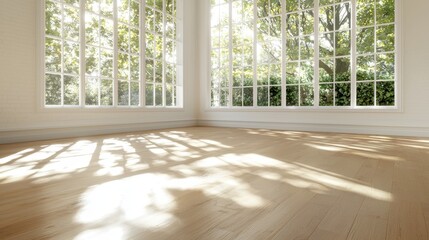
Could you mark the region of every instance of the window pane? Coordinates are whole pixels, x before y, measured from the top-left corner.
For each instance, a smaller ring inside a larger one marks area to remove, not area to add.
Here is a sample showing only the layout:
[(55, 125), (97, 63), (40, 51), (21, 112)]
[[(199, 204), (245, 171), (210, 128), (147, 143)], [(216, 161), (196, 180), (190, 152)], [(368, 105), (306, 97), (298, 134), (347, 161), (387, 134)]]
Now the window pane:
[(45, 76), (45, 101), (46, 105), (61, 105), (61, 75), (47, 74)]
[(319, 106), (333, 106), (334, 95), (333, 93), (334, 85), (332, 84), (321, 84), (319, 90)]
[(85, 101), (86, 105), (91, 105), (95, 106), (99, 105), (99, 100), (98, 96), (99, 90), (99, 83), (97, 78), (86, 78), (85, 91)]
[(101, 100), (100, 105), (105, 106), (112, 106), (113, 104), (113, 81), (111, 80), (107, 80), (107, 79), (101, 81), (101, 90), (100, 95)]
[(350, 106), (351, 104), (351, 84), (349, 83), (337, 83), (339, 84), (335, 84), (335, 105), (338, 106)]
[(79, 77), (67, 76), (68, 75), (64, 76), (64, 105), (79, 105)]
[(395, 104), (395, 82), (391, 81), (387, 82), (377, 82), (376, 86), (376, 90), (377, 96), (376, 94), (377, 102), (377, 106), (394, 106)]
[(129, 82), (125, 81), (119, 81), (118, 84), (118, 105), (126, 106), (129, 105)]
[(361, 83), (357, 83), (357, 105), (360, 106), (373, 106), (374, 104), (374, 83), (372, 82), (359, 82)]

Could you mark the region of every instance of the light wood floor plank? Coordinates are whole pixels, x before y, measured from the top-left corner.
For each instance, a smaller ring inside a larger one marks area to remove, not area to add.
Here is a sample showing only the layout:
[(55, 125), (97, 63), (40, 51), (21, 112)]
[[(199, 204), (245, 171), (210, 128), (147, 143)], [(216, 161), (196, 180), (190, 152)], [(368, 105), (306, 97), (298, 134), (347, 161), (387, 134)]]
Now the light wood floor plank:
[(0, 145), (0, 239), (15, 240), (40, 239), (83, 239), (208, 240), (234, 240), (313, 239), (320, 240), (351, 239), (355, 240), (368, 239), (429, 239), (429, 139), (363, 135), (225, 128), (195, 127), (119, 134), (16, 144)]

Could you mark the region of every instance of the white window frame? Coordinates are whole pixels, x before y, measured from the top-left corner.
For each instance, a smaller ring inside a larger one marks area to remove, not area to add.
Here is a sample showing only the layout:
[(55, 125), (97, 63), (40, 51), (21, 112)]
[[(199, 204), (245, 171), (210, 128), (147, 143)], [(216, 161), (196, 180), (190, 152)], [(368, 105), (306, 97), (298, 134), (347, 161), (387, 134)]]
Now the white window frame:
[[(253, 107), (245, 107), (233, 106), (230, 100), (227, 107), (215, 107), (211, 105), (211, 38), (210, 34), (211, 24), (210, 14), (211, 10), (211, 5), (210, 0), (205, 0), (204, 10), (208, 14), (204, 14), (205, 18), (205, 28), (207, 28), (205, 39), (206, 39), (206, 64), (208, 73), (207, 75), (206, 94), (205, 107), (206, 111), (257, 112), (299, 111), (342, 112), (403, 112), (403, 89), (402, 85), (403, 73), (402, 68), (403, 56), (402, 51), (403, 47), (402, 34), (402, 14), (403, 4), (401, 0), (395, 0), (395, 19), (394, 23), (395, 27), (395, 106), (356, 106), (356, 62), (357, 56), (355, 43), (357, 26), (355, 26), (356, 20), (356, 4), (357, 0), (350, 0), (352, 9), (351, 50), (351, 57), (352, 61), (351, 68), (351, 106), (319, 106), (319, 78), (317, 73), (319, 61), (318, 46), (319, 31), (318, 24), (319, 0), (314, 0), (315, 16), (315, 54), (314, 58), (315, 70), (314, 84), (315, 102), (314, 106), (286, 106), (285, 96), (286, 92), (285, 73), (285, 48), (282, 47), (282, 107), (258, 107), (254, 97)], [(285, 25), (285, 10), (286, 6), (282, 3), (282, 23), (282, 32)], [(256, 27), (256, 0), (254, 0), (255, 10), (254, 23)], [(282, 34), (282, 45), (285, 46), (285, 34)], [(256, 71), (256, 62), (254, 58), (254, 71)], [(233, 46), (230, 42), (229, 46), (230, 52)], [(256, 77), (253, 82), (257, 82)], [(228, 0), (229, 4), (232, 0)], [(230, 3), (230, 11), (232, 7)], [(283, 3), (286, 1), (282, 0)]]
[[(184, 89), (183, 68), (184, 59), (183, 58), (183, 36), (184, 28), (183, 24), (184, 4), (184, 0), (176, 0), (176, 53), (177, 57), (176, 68), (176, 99), (175, 106), (165, 106), (165, 99), (166, 97), (164, 93), (165, 83), (163, 87), (163, 106), (146, 106), (145, 101), (145, 88), (146, 84), (145, 77), (145, 35), (146, 31), (145, 26), (145, 0), (138, 0), (140, 3), (140, 62), (140, 93), (138, 106), (122, 106), (118, 105), (117, 86), (118, 88), (117, 67), (114, 67), (113, 106), (89, 106), (85, 105), (85, 78), (86, 76), (84, 59), (80, 56), (79, 104), (78, 106), (58, 105), (46, 105), (45, 102), (46, 91), (45, 86), (45, 22), (45, 0), (38, 0), (36, 16), (36, 69), (37, 81), (36, 85), (37, 91), (37, 98), (36, 102), (38, 111), (42, 112), (47, 111), (53, 111), (92, 112), (96, 111), (105, 112), (109, 112), (113, 111), (118, 112), (141, 111), (153, 112), (164, 111), (184, 111), (183, 96)], [(85, 30), (84, 26), (85, 6), (85, 0), (80, 0), (80, 54), (82, 54), (82, 49), (85, 49)], [(113, 65), (117, 65), (117, 54), (119, 51), (117, 44), (117, 31), (114, 30), (114, 53)], [(118, 20), (117, 18), (116, 0), (114, 0), (114, 28), (116, 29)], [(162, 61), (165, 62), (165, 45), (163, 48), (163, 57)], [(165, 75), (163, 71), (163, 84), (165, 81)], [(165, 14), (165, 5), (163, 8), (163, 14)], [(166, 24), (163, 19), (164, 30)], [(57, 2), (63, 0), (53, 0)]]

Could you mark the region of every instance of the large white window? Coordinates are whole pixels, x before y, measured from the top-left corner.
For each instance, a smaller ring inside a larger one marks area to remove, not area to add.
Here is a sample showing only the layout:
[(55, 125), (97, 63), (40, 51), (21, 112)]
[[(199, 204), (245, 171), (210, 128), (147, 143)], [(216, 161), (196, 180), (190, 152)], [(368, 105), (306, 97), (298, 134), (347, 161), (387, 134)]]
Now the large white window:
[(108, 107), (141, 107), (145, 106), (168, 107), (180, 106), (180, 90), (182, 81), (178, 69), (179, 57), (177, 49), (182, 45), (176, 35), (178, 22), (177, 9), (179, 5), (177, 0), (45, 0), (44, 5), (44, 79), (44, 106)]
[(398, 77), (396, 22), (395, 0), (211, 0), (211, 107), (278, 107), (297, 108), (301, 107), (342, 108), (396, 108), (398, 104)]

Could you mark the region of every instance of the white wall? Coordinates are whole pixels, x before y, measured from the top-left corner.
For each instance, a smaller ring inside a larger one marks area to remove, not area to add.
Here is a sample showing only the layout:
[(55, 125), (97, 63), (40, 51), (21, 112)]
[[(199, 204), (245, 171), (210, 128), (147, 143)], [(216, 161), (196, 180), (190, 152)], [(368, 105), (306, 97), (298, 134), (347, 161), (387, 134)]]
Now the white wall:
[[(429, 21), (429, 15), (427, 11), (429, 4), (429, 0), (398, 0), (402, 5), (402, 20), (400, 24), (402, 28), (402, 106), (403, 112), (375, 112), (368, 111), (364, 112), (316, 111), (296, 111), (280, 110), (263, 112), (255, 110), (240, 111), (216, 110), (210, 110), (207, 104), (200, 105), (199, 124), (214, 126), (257, 127), (281, 129), (319, 131), (329, 131), (399, 135), (429, 136), (429, 32), (426, 25)], [(208, 73), (210, 68), (207, 63), (208, 55), (208, 19), (204, 12), (207, 8), (208, 1), (203, 0), (199, 2), (199, 50), (199, 63), (200, 94), (201, 102), (208, 103)]]
[(36, 60), (36, 52), (37, 6), (41, 0), (0, 0), (0, 143), (82, 135), (159, 128), (195, 125), (197, 113), (196, 101), (192, 98), (195, 94), (195, 73), (196, 51), (195, 47), (196, 43), (195, 33), (196, 29), (196, 0), (184, 0), (184, 87), (184, 109), (169, 111), (165, 110), (149, 112), (145, 111), (95, 110), (62, 110), (56, 109), (44, 110), (37, 106), (36, 100), (38, 96), (37, 89), (37, 82), (42, 80), (37, 77)]
[(92, 134), (195, 125), (197, 118), (200, 125), (243, 127), (259, 127), (280, 129), (390, 134), (399, 135), (429, 136), (429, 43), (429, 31), (425, 31), (425, 26), (429, 21), (429, 0), (398, 0), (403, 2), (402, 15), (402, 77), (403, 91), (402, 112), (358, 112), (294, 111), (281, 110), (275, 111), (239, 110), (234, 112), (226, 110), (211, 110), (207, 107), (208, 97), (207, 86), (209, 73), (208, 58), (208, 44), (207, 13), (203, 11), (208, 0), (184, 0), (185, 6), (184, 23), (185, 27), (184, 42), (184, 81), (185, 90), (184, 109), (180, 111), (157, 111), (153, 112), (133, 111), (66, 111), (58, 110), (42, 111), (36, 105), (37, 91), (36, 59), (36, 4), (41, 0), (0, 0), (0, 143)]

